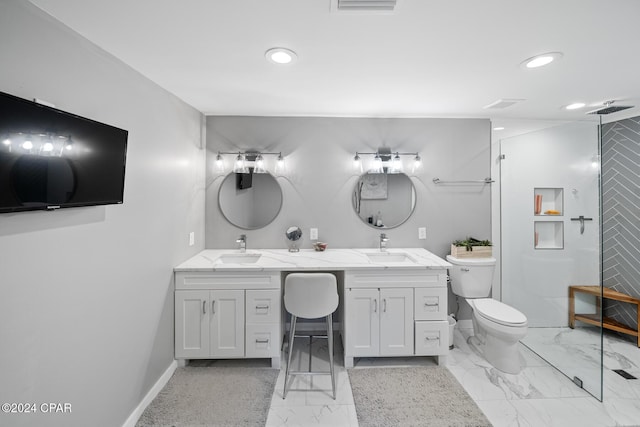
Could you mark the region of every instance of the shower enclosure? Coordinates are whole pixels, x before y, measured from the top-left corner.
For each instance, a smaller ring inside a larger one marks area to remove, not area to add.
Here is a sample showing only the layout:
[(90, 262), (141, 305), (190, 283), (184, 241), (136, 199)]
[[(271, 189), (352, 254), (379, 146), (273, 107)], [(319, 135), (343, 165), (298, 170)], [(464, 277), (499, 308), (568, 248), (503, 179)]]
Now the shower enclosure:
[(500, 140), (501, 208), (501, 282), (502, 300), (526, 314), (529, 326), (528, 334), (521, 342), (598, 399), (602, 401), (602, 350), (601, 305), (602, 297), (601, 250), (600, 119), (596, 116), (591, 120), (561, 125), (506, 139)]

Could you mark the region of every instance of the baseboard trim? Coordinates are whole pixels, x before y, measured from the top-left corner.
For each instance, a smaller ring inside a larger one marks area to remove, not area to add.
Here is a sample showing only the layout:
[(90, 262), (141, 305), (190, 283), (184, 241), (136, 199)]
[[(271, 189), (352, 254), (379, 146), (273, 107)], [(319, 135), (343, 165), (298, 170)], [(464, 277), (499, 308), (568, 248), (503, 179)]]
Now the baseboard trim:
[(168, 382), (177, 368), (177, 363), (175, 359), (169, 366), (163, 374), (157, 381), (130, 415), (123, 425), (123, 427), (135, 427), (136, 424), (146, 408), (160, 392)]

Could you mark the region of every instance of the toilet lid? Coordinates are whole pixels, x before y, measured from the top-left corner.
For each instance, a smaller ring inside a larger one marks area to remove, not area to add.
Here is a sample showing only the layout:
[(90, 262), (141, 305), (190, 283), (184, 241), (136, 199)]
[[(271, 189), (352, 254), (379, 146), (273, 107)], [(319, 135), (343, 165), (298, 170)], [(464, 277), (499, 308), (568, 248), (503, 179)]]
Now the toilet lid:
[(481, 298), (479, 299), (474, 299), (473, 302), (474, 307), (477, 313), (483, 317), (500, 324), (507, 326), (517, 326), (527, 324), (527, 319), (525, 315), (516, 309), (499, 301), (489, 298)]

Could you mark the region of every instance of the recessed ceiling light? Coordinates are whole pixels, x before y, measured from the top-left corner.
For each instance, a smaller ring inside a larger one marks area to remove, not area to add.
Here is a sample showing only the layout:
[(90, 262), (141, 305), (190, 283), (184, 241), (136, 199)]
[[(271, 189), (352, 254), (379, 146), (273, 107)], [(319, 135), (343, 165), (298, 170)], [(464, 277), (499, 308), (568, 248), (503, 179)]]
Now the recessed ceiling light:
[(579, 102), (575, 103), (568, 105), (564, 108), (568, 110), (573, 110), (583, 108), (585, 105), (585, 103)]
[(284, 48), (273, 48), (266, 51), (265, 56), (269, 61), (278, 64), (289, 64), (295, 61), (297, 57), (296, 53), (290, 49)]
[(496, 131), (500, 131), (506, 129), (503, 127), (494, 127), (493, 130)]
[(541, 67), (547, 65), (556, 60), (560, 59), (564, 55), (560, 52), (550, 52), (541, 54), (527, 59), (521, 63), (521, 67), (529, 69), (532, 68), (536, 68)]

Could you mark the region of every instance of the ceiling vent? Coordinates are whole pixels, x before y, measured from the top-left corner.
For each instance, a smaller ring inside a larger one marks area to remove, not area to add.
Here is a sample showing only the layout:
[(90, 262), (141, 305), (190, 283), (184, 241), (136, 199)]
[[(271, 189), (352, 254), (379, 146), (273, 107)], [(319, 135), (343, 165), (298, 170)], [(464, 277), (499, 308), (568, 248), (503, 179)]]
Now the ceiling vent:
[(361, 11), (365, 12), (370, 11), (393, 11), (396, 6), (397, 0), (333, 0), (334, 8), (339, 11)]
[(483, 107), (485, 109), (503, 109), (511, 106), (515, 104), (526, 100), (524, 99), (498, 99), (498, 100)]

